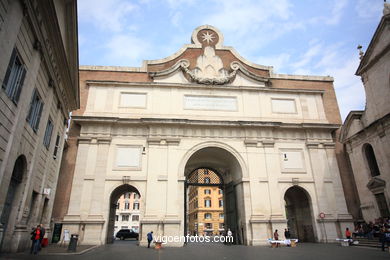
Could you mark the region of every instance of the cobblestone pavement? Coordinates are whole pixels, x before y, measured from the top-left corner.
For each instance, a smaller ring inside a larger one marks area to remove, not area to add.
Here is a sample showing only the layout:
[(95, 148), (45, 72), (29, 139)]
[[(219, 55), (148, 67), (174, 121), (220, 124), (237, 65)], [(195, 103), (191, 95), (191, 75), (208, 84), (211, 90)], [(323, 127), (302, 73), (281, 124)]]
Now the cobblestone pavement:
[(131, 241), (117, 241), (113, 244), (99, 247), (82, 255), (69, 255), (65, 256), (55, 255), (43, 255), (32, 256), (26, 253), (22, 253), (6, 255), (1, 255), (0, 259), (89, 259), (93, 260), (104, 259), (119, 260), (126, 259), (135, 259), (140, 260), (149, 259), (164, 260), (217, 259), (230, 260), (259, 259), (264, 260), (269, 259), (276, 260), (274, 259), (320, 260), (325, 259), (336, 260), (357, 259), (371, 260), (390, 259), (390, 252), (383, 252), (379, 249), (356, 247), (342, 247), (338, 244), (312, 244), (310, 243), (300, 244), (295, 248), (284, 247), (278, 248), (243, 246), (228, 246), (221, 244), (190, 244), (181, 248), (164, 248), (160, 250), (150, 249), (137, 246), (135, 242)]

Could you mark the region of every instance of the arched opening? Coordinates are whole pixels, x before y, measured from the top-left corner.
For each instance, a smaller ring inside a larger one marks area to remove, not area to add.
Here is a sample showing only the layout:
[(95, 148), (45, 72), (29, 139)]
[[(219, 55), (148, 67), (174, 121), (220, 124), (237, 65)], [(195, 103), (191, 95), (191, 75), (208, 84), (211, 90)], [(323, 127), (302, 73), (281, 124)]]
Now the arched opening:
[(380, 171), (378, 166), (375, 154), (373, 148), (370, 144), (365, 144), (363, 147), (364, 152), (366, 159), (371, 175), (371, 177), (379, 176), (380, 175)]
[(116, 239), (125, 240), (138, 241), (139, 237), (140, 230), (141, 208), (141, 202), (142, 198), (138, 189), (131, 185), (127, 184), (123, 184), (115, 189), (111, 194), (110, 199), (110, 208), (108, 221), (107, 228), (107, 236), (106, 243), (112, 243)]
[[(232, 231), (235, 244), (244, 244), (245, 235), (244, 220), (244, 208), (243, 189), (241, 180), (242, 176), (241, 166), (235, 156), (226, 150), (218, 147), (206, 147), (195, 152), (188, 160), (185, 167), (185, 206), (184, 214), (185, 226), (185, 235), (221, 235), (226, 234), (228, 229)], [(239, 209), (236, 205), (240, 205)]]
[(27, 162), (24, 155), (20, 155), (16, 160), (14, 166), (12, 174), (5, 201), (3, 210), (1, 216), (1, 222), (4, 227), (4, 234), (7, 231), (8, 225), (12, 212), (17, 212), (17, 208), (20, 195), (20, 189), (22, 185), (23, 179), (24, 178), (27, 166)]
[(306, 191), (302, 188), (297, 186), (293, 186), (287, 190), (284, 197), (285, 201), (285, 205), (287, 221), (287, 225), (291, 233), (291, 237), (296, 238), (303, 242), (315, 242), (312, 213), (311, 207), (310, 198)]

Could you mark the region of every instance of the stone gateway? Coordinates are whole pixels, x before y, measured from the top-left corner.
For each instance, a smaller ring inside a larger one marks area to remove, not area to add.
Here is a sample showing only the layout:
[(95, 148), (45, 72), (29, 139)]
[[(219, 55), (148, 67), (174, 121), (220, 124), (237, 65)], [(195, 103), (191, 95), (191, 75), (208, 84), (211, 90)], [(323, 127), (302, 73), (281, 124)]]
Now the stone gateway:
[[(248, 245), (262, 245), (272, 236), (274, 230), (290, 229), (292, 237), (305, 241), (329, 241), (341, 236), (346, 227), (353, 228), (352, 218), (347, 209), (335, 154), (334, 131), (340, 127), (340, 116), (331, 77), (275, 74), (271, 67), (257, 65), (242, 58), (233, 48), (224, 46), (222, 33), (211, 25), (197, 27), (192, 34), (192, 43), (185, 46), (172, 56), (159, 60), (145, 61), (140, 68), (116, 67), (82, 66), (80, 70), (81, 108), (73, 114), (70, 134), (57, 192), (58, 197), (54, 214), (55, 220), (72, 233), (78, 233), (81, 244), (104, 244), (112, 241), (115, 204), (120, 195), (126, 192), (135, 192), (141, 196), (140, 215), (140, 245), (147, 246), (147, 234), (152, 230), (154, 235), (185, 235), (188, 230), (187, 212), (188, 194), (186, 183), (195, 169), (210, 169), (221, 178), (219, 185), (223, 191), (224, 209), (224, 229), (231, 230), (237, 243)], [(167, 246), (183, 246), (182, 241)], [(320, 212), (326, 213), (323, 221), (319, 217)]]

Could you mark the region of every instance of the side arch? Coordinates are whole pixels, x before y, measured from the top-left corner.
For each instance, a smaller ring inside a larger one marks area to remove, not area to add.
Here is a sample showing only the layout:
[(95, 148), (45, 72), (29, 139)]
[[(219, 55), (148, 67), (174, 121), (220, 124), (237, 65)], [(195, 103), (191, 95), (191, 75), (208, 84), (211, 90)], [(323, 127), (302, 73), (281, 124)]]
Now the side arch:
[(297, 185), (293, 185), (285, 190), (284, 195), (286, 215), (287, 221), (287, 225), (293, 237), (298, 239), (303, 242), (315, 242), (316, 238), (315, 231), (315, 227), (313, 209), (313, 202), (309, 192), (304, 188)]

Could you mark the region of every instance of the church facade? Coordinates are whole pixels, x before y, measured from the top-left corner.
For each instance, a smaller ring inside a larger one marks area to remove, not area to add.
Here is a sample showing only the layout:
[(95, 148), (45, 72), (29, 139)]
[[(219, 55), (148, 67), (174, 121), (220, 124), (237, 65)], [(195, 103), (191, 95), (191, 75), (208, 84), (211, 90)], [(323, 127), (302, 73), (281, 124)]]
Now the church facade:
[[(233, 48), (224, 46), (222, 32), (211, 26), (200, 26), (192, 33), (192, 41), (172, 56), (159, 60), (146, 61), (140, 68), (87, 66), (80, 67), (80, 109), (73, 113), (68, 147), (65, 153), (57, 193), (61, 194), (54, 210), (56, 220), (71, 233), (78, 233), (80, 244), (104, 244), (112, 241), (116, 201), (124, 192), (136, 192), (141, 196), (140, 217), (140, 245), (146, 245), (146, 234), (151, 231), (156, 235), (187, 235), (188, 180), (201, 169), (209, 169), (216, 173), (214, 183), (223, 190), (225, 229), (231, 229), (237, 243), (249, 245), (262, 245), (278, 228), (280, 235), (288, 226), (293, 236), (303, 241), (329, 241), (341, 236), (346, 227), (353, 228), (352, 219), (347, 209), (335, 155), (334, 131), (340, 127), (341, 121), (331, 77), (276, 74), (271, 67), (258, 65), (244, 59)], [(181, 241), (167, 246), (182, 246)]]

